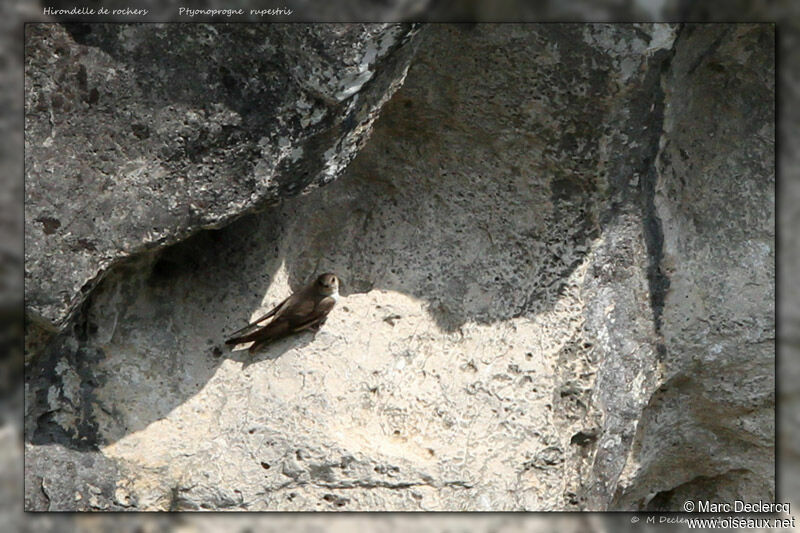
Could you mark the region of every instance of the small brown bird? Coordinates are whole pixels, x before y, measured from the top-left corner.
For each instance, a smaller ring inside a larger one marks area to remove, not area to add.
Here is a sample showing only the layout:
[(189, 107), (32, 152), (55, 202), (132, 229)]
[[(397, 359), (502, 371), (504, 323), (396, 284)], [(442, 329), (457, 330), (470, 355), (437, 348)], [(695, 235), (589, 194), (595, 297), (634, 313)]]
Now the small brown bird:
[[(233, 333), (231, 337), (224, 342), (229, 345), (234, 345), (254, 341), (253, 345), (248, 349), (251, 354), (272, 341), (290, 334), (308, 329), (318, 330), (324, 323), (339, 297), (338, 289), (339, 281), (336, 275), (332, 273), (324, 273), (313, 282), (290, 296), (267, 313), (247, 326)], [(244, 333), (271, 317), (272, 319), (269, 323), (249, 333)]]

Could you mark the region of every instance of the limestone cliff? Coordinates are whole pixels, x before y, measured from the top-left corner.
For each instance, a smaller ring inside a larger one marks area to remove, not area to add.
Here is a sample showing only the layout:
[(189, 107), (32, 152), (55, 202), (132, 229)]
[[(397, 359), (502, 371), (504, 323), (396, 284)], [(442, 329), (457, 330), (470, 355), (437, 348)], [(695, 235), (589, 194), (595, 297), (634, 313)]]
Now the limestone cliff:
[[(30, 268), (25, 275), (36, 295), (27, 311), (57, 327), (48, 337), (39, 331), (26, 356), (26, 507), (31, 510), (184, 510), (536, 510), (677, 509), (687, 497), (770, 499), (774, 496), (774, 34), (769, 25), (434, 25), (421, 28), (343, 26), (337, 35), (366, 58), (386, 54), (354, 94), (322, 82), (349, 72), (338, 51), (319, 46), (320, 33), (288, 29), (267, 36), (229, 29), (31, 27), (28, 34), (27, 138), (27, 150), (29, 181), (69, 184), (87, 170), (114, 190), (134, 191), (144, 180), (152, 190), (117, 199), (85, 189), (87, 208), (121, 214), (92, 228), (56, 189), (28, 187)], [(340, 274), (344, 298), (321, 331), (286, 338), (253, 357), (224, 348), (223, 338), (323, 270)], [(262, 49), (263, 63), (229, 49), (225, 70), (181, 69), (169, 49), (198, 58), (207, 45), (237, 38)], [(103, 96), (115, 110), (132, 104), (128, 92), (91, 92), (113, 74), (134, 88), (136, 120), (92, 123)], [(142, 193), (185, 214), (157, 222), (170, 236), (154, 238)], [(276, 105), (253, 105), (274, 79), (290, 87)], [(142, 117), (150, 117), (139, 156), (114, 148), (131, 146)], [(111, 145), (70, 159), (87, 139)], [(278, 124), (293, 124), (292, 143), (281, 142)], [(311, 133), (315, 108), (330, 120)], [(207, 91), (193, 93), (194, 77), (209, 80)], [(249, 107), (230, 98), (229, 91), (251, 96)]]

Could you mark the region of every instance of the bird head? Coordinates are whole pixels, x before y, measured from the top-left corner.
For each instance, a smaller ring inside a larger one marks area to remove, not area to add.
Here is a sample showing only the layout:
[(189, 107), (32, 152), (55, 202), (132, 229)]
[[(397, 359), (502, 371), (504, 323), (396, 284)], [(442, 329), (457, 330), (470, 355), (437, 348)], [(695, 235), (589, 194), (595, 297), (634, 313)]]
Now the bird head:
[(332, 273), (324, 273), (318, 277), (316, 283), (321, 293), (327, 295), (338, 294), (339, 280), (337, 276)]

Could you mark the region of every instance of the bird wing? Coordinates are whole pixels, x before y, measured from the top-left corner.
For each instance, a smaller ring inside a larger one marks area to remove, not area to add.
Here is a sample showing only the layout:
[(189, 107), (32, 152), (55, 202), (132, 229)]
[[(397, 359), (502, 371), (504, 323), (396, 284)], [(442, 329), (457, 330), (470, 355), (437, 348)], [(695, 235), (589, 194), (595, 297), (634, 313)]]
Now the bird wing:
[[(320, 300), (310, 311), (302, 316), (289, 317), (291, 332), (298, 332), (318, 324), (325, 318), (334, 306), (337, 301), (331, 297), (325, 297)], [(297, 318), (294, 320), (291, 318)]]
[(266, 325), (242, 336), (234, 337), (226, 341), (226, 344), (240, 344), (252, 341), (260, 342), (267, 341), (278, 338), (291, 332), (289, 321), (283, 317), (279, 317)]
[(292, 323), (304, 320), (315, 311), (317, 304), (314, 299), (301, 299), (292, 305), (288, 306), (280, 317)]
[(259, 318), (246, 326), (232, 333), (227, 342), (234, 340), (234, 337), (239, 336), (246, 331), (269, 318), (274, 316), (277, 318), (286, 311), (287, 305), (292, 296), (285, 299), (271, 310)]

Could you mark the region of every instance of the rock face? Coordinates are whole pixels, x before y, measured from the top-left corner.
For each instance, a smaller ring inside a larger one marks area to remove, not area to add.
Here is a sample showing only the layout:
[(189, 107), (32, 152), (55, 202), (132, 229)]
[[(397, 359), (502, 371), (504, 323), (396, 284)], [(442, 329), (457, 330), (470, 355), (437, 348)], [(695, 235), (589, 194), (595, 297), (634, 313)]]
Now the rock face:
[(638, 423), (634, 450), (625, 468), (613, 505), (625, 508), (646, 505), (653, 509), (678, 509), (689, 497), (725, 501), (774, 496), (775, 377), (774, 206), (774, 56), (772, 33), (761, 28), (715, 26), (712, 30), (690, 24), (682, 32), (670, 70), (664, 80), (666, 99), (661, 147), (656, 162), (654, 209), (664, 231), (660, 267), (668, 283), (658, 317), (664, 348), (659, 386), (651, 395)]
[(202, 228), (218, 226), (254, 207), (309, 190), (336, 178), (362, 144), (381, 105), (401, 83), (413, 49), (404, 45), (413, 33), (408, 25), (212, 25), (196, 24), (162, 25), (75, 24), (69, 25), (29, 25), (26, 36), (26, 233), (25, 275), (27, 315), (43, 328), (62, 327), (111, 265), (126, 257), (181, 240)]
[[(434, 25), (424, 28), (404, 85), (383, 108), (373, 134), (341, 178), (323, 188), (120, 264), (102, 280), (63, 331), (29, 357), (26, 388), (26, 505), (28, 509), (225, 510), (536, 510), (677, 509), (687, 497), (769, 500), (774, 496), (774, 245), (773, 28), (768, 25), (707, 26), (635, 25)], [(323, 270), (338, 272), (345, 296), (320, 332), (281, 340), (253, 357), (223, 347), (225, 337)], [(315, 82), (297, 82), (324, 101), (338, 90)]]

